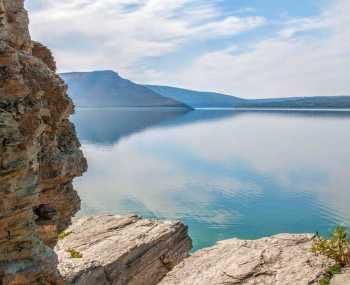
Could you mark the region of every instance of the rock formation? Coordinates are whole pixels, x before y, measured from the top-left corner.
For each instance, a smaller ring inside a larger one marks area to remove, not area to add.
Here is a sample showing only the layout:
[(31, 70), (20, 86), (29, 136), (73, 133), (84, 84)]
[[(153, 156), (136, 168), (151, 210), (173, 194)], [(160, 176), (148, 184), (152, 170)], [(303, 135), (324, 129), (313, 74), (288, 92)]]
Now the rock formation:
[(310, 252), (312, 240), (312, 235), (306, 235), (281, 234), (267, 238), (249, 241), (245, 240), (233, 239), (222, 241), (213, 247), (201, 250), (192, 255), (174, 268), (159, 284), (162, 285), (194, 285), (235, 284), (298, 285), (317, 284), (319, 279), (332, 262), (325, 257), (316, 255)]
[(73, 104), (66, 94), (67, 88), (65, 84), (55, 73), (55, 63), (49, 49), (38, 43), (32, 42), (28, 30), (28, 18), (23, 6), (23, 0), (0, 0), (0, 285), (17, 284), (58, 284), (63, 283), (56, 269), (57, 257), (51, 248), (57, 243), (57, 233), (69, 226), (71, 217), (80, 208), (80, 200), (72, 186), (72, 179), (86, 170), (86, 162), (79, 147), (74, 128), (68, 120), (69, 115), (73, 112)]
[(349, 285), (350, 283), (350, 268), (346, 268), (348, 269), (344, 269), (340, 274), (336, 274), (333, 278), (330, 283), (330, 285)]
[[(67, 284), (82, 285), (108, 285), (112, 284), (117, 285), (152, 285), (157, 284), (164, 275), (187, 256), (193, 244), (187, 233), (187, 227), (180, 222), (154, 221), (133, 216), (105, 216), (89, 217), (80, 219), (67, 229), (65, 237), (59, 241), (56, 247), (56, 251), (59, 257), (59, 269)], [(82, 258), (71, 258), (72, 251)]]

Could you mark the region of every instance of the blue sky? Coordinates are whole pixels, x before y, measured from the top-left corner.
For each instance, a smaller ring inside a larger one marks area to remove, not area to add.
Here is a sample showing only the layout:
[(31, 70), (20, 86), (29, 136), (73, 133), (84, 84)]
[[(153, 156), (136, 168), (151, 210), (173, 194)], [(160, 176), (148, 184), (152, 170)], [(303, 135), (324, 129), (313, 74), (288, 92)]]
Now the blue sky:
[(350, 0), (306, 0), (302, 1), (288, 0), (107, 0), (26, 0), (26, 6), (30, 13), (30, 26), (33, 39), (43, 42), (53, 50), (60, 71), (85, 71), (101, 69), (113, 69), (129, 79), (143, 83), (164, 84), (200, 90), (216, 91), (248, 98), (350, 94), (348, 66), (350, 65)]

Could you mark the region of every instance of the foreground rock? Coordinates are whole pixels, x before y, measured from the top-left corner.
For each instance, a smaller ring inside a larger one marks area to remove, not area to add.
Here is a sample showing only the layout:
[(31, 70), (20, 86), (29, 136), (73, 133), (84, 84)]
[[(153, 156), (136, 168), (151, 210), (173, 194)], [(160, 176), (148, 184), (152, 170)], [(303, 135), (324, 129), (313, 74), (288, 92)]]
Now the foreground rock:
[[(187, 232), (187, 227), (179, 222), (157, 221), (142, 219), (136, 216), (117, 216), (106, 215), (94, 217), (88, 217), (77, 220), (66, 232), (67, 236), (59, 241), (55, 249), (59, 259), (59, 269), (67, 284), (94, 284), (103, 285), (112, 284), (117, 285), (127, 284), (148, 285), (157, 284), (164, 275), (189, 254), (192, 244)], [(82, 258), (71, 258), (72, 249), (77, 255), (81, 254)]]
[(185, 260), (174, 268), (159, 284), (164, 285), (206, 285), (223, 284), (290, 285), (300, 285), (317, 284), (317, 281), (324, 272), (326, 267), (333, 263), (323, 256), (317, 256), (309, 251), (310, 249), (312, 236), (305, 235), (282, 234), (271, 237), (250, 241), (235, 239), (228, 240), (220, 242), (212, 248), (201, 250)]
[(56, 268), (57, 257), (51, 248), (55, 245), (58, 232), (66, 228), (70, 222), (72, 216), (80, 207), (80, 200), (72, 185), (73, 178), (82, 174), (86, 168), (86, 162), (80, 150), (80, 145), (73, 126), (68, 119), (73, 110), (73, 104), (66, 94), (67, 86), (55, 72), (55, 63), (50, 51), (42, 45), (31, 41), (28, 29), (28, 17), (23, 5), (24, 0), (0, 0), (0, 285), (31, 284), (62, 284), (61, 279)]
[(342, 273), (338, 274), (336, 274), (332, 280), (331, 279), (330, 285), (350, 285), (350, 268), (346, 268), (348, 269), (344, 269)]

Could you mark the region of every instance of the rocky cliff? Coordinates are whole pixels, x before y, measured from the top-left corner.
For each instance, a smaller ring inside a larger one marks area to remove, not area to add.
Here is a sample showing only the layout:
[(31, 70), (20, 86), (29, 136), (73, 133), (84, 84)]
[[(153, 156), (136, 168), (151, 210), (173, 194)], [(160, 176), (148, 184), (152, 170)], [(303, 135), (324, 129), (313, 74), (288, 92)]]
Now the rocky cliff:
[(68, 117), (73, 111), (73, 104), (66, 94), (67, 88), (65, 84), (55, 72), (55, 63), (49, 49), (38, 43), (32, 42), (28, 30), (28, 18), (23, 6), (23, 0), (0, 0), (0, 284), (60, 284), (62, 281), (56, 270), (57, 258), (52, 249), (57, 240), (57, 233), (69, 226), (71, 217), (80, 208), (80, 200), (72, 186), (72, 179), (82, 174), (86, 168), (86, 162), (80, 149), (73, 125), (69, 122)]

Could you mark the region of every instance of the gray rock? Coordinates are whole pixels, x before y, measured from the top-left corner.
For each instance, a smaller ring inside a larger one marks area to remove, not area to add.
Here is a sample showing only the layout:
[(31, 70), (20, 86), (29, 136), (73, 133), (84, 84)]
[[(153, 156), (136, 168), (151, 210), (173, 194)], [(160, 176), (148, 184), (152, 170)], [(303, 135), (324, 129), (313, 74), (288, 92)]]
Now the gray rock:
[(331, 281), (330, 285), (350, 285), (350, 268), (346, 269), (340, 274), (335, 275), (333, 279)]
[[(187, 227), (180, 222), (156, 221), (140, 218), (136, 216), (120, 216), (102, 215), (104, 216), (88, 217), (77, 220), (67, 230), (68, 235), (57, 243), (55, 250), (59, 258), (59, 270), (67, 284), (91, 285), (98, 284), (111, 284), (115, 285), (124, 284), (150, 285), (157, 284), (164, 275), (187, 256), (192, 246), (192, 242), (187, 233)], [(82, 258), (70, 258), (69, 249), (73, 249), (82, 254)]]
[(272, 237), (249, 241), (245, 240), (233, 239), (222, 241), (213, 247), (201, 250), (186, 259), (174, 268), (159, 284), (164, 285), (199, 285), (230, 284), (252, 284), (261, 285), (265, 284), (284, 285), (298, 285), (317, 284), (318, 280), (328, 266), (333, 262), (323, 256), (313, 254), (310, 251), (312, 240), (312, 235), (280, 234)]

